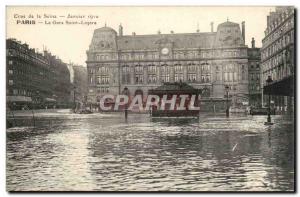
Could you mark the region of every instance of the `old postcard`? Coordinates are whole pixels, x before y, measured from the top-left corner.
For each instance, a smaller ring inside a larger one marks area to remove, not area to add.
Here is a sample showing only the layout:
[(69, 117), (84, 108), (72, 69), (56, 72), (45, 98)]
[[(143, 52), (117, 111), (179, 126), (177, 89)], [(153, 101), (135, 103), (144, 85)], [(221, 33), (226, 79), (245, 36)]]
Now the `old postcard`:
[(230, 7), (172, 6), (106, 6), (6, 6), (6, 191), (152, 191), (175, 192), (295, 192), (295, 90), (295, 8), (291, 6)]

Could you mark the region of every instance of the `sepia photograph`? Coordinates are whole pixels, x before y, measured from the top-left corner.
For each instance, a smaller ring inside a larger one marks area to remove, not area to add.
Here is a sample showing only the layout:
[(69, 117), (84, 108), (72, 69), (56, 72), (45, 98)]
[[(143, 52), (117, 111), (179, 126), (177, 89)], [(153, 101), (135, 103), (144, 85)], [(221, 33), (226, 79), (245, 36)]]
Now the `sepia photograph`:
[(296, 75), (296, 9), (293, 5), (255, 6), (60, 6), (32, 6), (10, 5), (5, 8), (5, 39), (6, 99), (6, 192), (13, 192), (223, 192), (296, 192), (296, 138)]

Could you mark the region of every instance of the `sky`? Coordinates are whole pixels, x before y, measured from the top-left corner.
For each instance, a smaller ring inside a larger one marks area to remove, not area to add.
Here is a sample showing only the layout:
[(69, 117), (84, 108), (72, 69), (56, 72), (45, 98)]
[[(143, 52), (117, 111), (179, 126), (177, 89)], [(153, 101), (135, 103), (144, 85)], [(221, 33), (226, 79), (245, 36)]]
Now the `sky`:
[[(148, 34), (156, 34), (159, 29), (162, 34), (172, 31), (176, 33), (191, 33), (196, 32), (198, 26), (201, 32), (210, 32), (210, 23), (214, 21), (214, 30), (216, 31), (217, 25), (228, 20), (232, 22), (240, 23), (245, 20), (246, 32), (246, 44), (251, 47), (251, 37), (255, 38), (257, 47), (261, 47), (261, 40), (263, 39), (267, 21), (267, 17), (270, 11), (274, 11), (275, 7), (209, 7), (201, 6), (175, 7), (168, 6), (164, 7), (160, 6), (152, 7), (92, 7), (64, 7), (60, 6), (45, 7), (41, 6), (37, 7), (12, 6), (8, 6), (6, 12), (6, 38), (15, 38), (23, 43), (25, 42), (32, 48), (36, 48), (41, 52), (45, 48), (68, 64), (70, 62), (81, 65), (86, 66), (86, 53), (92, 38), (94, 29), (102, 27), (106, 25), (118, 31), (118, 25), (122, 23), (124, 35), (130, 35), (135, 31), (137, 35)], [(70, 25), (62, 24), (45, 24), (45, 20), (48, 22), (69, 20), (76, 21), (85, 21), (96, 22), (96, 25), (90, 25), (74, 24)], [(36, 24), (22, 24), (29, 14), (32, 14), (34, 18), (29, 20), (36, 20)], [(66, 18), (69, 14), (73, 16), (81, 16), (85, 15), (85, 19), (79, 18)], [(89, 15), (99, 18), (87, 19)], [(37, 14), (41, 16), (40, 20), (35, 18)], [(57, 18), (42, 18), (45, 16), (50, 17), (57, 16)], [(24, 14), (26, 18), (21, 18)]]

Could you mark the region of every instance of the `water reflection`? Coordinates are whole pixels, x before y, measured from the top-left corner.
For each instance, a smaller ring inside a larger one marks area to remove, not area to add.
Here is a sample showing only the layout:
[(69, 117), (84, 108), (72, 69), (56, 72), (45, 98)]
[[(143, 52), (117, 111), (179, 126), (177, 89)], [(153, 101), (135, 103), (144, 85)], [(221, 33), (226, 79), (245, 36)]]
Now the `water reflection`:
[(130, 114), (126, 123), (122, 114), (94, 114), (80, 118), (67, 116), (56, 123), (54, 128), (39, 128), (35, 135), (28, 135), (24, 137), (8, 134), (7, 153), (7, 190), (122, 190), (153, 191), (157, 190), (186, 191), (272, 191), (276, 190), (285, 191), (293, 190), (294, 184), (294, 146), (293, 125), (287, 123), (278, 116), (276, 120), (281, 123), (269, 127), (263, 125), (264, 117), (233, 117), (229, 119), (211, 116), (204, 116), (199, 119), (151, 119), (148, 115)]

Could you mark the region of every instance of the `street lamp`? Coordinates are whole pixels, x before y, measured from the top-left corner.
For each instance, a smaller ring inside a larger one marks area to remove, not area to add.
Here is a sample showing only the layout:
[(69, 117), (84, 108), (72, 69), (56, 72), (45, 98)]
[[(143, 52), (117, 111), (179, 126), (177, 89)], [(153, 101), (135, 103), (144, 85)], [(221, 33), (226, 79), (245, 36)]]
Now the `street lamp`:
[(76, 112), (76, 87), (74, 84), (73, 91), (74, 91), (73, 94), (73, 106), (74, 110), (73, 108), (75, 114)]
[(36, 108), (37, 110), (37, 107), (34, 106), (37, 105), (39, 101), (38, 102), (39, 97), (39, 93), (38, 89), (35, 93), (35, 101), (33, 101), (32, 111), (33, 125), (35, 128), (35, 118), (34, 109)]
[(54, 102), (53, 109), (57, 108), (56, 107), (57, 100), (57, 96), (54, 94), (51, 96), (56, 100)]
[[(267, 122), (265, 122), (265, 125), (271, 125), (274, 123), (271, 123), (271, 93), (269, 89), (268, 100), (268, 113)], [(271, 85), (269, 84), (273, 82), (273, 81), (271, 77), (272, 76), (268, 76), (267, 81), (266, 79), (266, 84), (269, 85)]]
[(229, 117), (229, 86), (227, 85), (225, 86), (226, 96), (226, 117)]
[[(127, 87), (125, 87), (122, 92), (123, 95), (129, 96), (130, 95), (129, 90)], [(128, 105), (126, 102), (125, 107), (125, 112), (124, 110), (125, 114), (125, 118), (127, 121), (128, 113)]]
[(236, 108), (237, 98), (236, 94), (236, 90), (237, 90), (235, 86), (233, 88), (233, 108)]
[(36, 92), (35, 90), (35, 104), (34, 108), (37, 109), (41, 106), (39, 106), (40, 102), (40, 97), (39, 93), (41, 93), (37, 90)]

